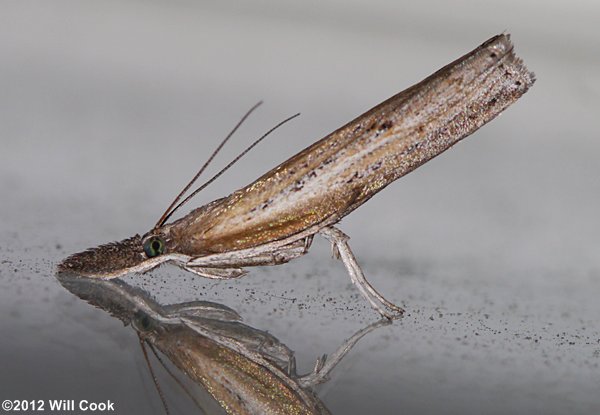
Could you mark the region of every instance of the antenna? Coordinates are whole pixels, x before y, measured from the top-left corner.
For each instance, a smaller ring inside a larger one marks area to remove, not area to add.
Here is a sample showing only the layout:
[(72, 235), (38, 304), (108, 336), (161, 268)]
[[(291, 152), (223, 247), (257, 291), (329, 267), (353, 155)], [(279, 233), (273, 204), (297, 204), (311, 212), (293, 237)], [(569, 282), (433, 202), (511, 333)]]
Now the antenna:
[(264, 102), (260, 101), (253, 106), (252, 106), (238, 122), (226, 137), (222, 141), (214, 151), (205, 163), (191, 180), (176, 197), (163, 214), (154, 227), (154, 229), (160, 227), (177, 208), (171, 210), (205, 170), (226, 143), (255, 109), (259, 107)]
[(181, 380), (174, 374), (166, 364), (158, 354), (158, 353), (152, 344), (148, 343), (147, 345), (150, 349), (158, 361), (165, 370), (175, 381), (182, 389), (185, 393), (195, 404), (197, 408), (205, 414), (206, 413), (197, 399)]
[[(165, 212), (159, 221), (155, 226), (155, 229), (161, 226), (169, 219), (172, 214), (202, 190), (212, 183), (258, 144), (279, 127), (300, 115), (300, 113), (298, 113), (280, 122), (269, 130), (249, 146), (233, 160), (210, 179), (194, 191), (182, 201), (169, 211)], [(187, 191), (196, 178), (183, 190)], [(172, 204), (172, 207), (181, 198), (179, 196)]]
[(138, 333), (138, 336), (143, 354), (156, 389), (158, 393), (164, 408), (167, 415), (170, 415), (170, 412), (166, 402), (166, 400), (158, 382), (157, 378), (150, 363), (147, 352), (145, 346), (145, 342)]

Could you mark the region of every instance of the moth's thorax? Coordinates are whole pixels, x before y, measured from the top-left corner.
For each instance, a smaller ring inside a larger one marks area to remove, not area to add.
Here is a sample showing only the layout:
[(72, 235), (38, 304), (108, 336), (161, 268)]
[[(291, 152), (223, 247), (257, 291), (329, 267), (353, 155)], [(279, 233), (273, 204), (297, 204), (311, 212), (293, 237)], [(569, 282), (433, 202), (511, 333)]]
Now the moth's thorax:
[[(144, 235), (144, 240), (154, 235), (158, 235), (164, 239), (166, 246), (165, 253), (172, 254), (186, 255), (192, 257), (202, 256), (218, 252), (211, 248), (209, 241), (205, 240), (204, 235), (204, 231), (210, 228), (210, 224), (211, 212), (225, 199), (219, 199), (192, 211), (183, 217), (171, 223), (165, 225)], [(189, 231), (194, 228), (194, 232)]]

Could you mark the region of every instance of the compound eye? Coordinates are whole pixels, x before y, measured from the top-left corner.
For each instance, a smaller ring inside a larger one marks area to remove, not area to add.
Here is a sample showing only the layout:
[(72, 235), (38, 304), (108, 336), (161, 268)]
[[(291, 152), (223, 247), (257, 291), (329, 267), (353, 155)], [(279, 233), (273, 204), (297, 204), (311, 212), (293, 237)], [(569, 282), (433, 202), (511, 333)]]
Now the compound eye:
[(144, 241), (143, 248), (148, 258), (151, 258), (163, 254), (165, 250), (165, 243), (163, 239), (157, 236), (153, 236)]

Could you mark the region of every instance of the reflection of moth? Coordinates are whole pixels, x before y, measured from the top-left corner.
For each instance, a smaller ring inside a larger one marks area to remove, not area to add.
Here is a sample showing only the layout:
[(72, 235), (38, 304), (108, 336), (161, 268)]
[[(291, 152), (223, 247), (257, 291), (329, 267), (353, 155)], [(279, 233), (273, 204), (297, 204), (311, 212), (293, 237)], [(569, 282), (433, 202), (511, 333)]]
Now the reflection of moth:
[(306, 253), (315, 234), (320, 233), (331, 241), (357, 287), (377, 311), (389, 318), (402, 313), (402, 309), (386, 300), (366, 280), (347, 243), (348, 237), (333, 226), (387, 185), (438, 155), (494, 118), (527, 91), (534, 82), (534, 76), (515, 55), (508, 35), (502, 34), (492, 38), (474, 50), (446, 66), (421, 82), (394, 96), (289, 159), (244, 188), (195, 210), (179, 220), (169, 223), (164, 223), (178, 207), (179, 196), (158, 222), (156, 226), (143, 236), (138, 235), (120, 242), (104, 245), (69, 257), (58, 267), (62, 271), (69, 271), (90, 277), (112, 278), (131, 272), (145, 272), (165, 262), (172, 262), (187, 270), (208, 278), (235, 278), (244, 274), (243, 267), (281, 264)]
[[(132, 287), (121, 281), (109, 281), (75, 278), (59, 274), (59, 280), (65, 288), (89, 303), (106, 311), (137, 331), (143, 348), (148, 346), (160, 363), (164, 365), (161, 356), (165, 356), (194, 382), (202, 386), (229, 414), (328, 414), (329, 412), (310, 387), (326, 380), (328, 374), (335, 366), (365, 334), (379, 326), (389, 324), (389, 320), (381, 320), (359, 331), (343, 343), (341, 347), (327, 359), (319, 359), (314, 371), (303, 376), (296, 375), (294, 353), (272, 335), (242, 323), (241, 318), (235, 311), (223, 305), (201, 301), (172, 305), (162, 305), (153, 300), (147, 292)], [(168, 367), (164, 366), (200, 408), (209, 404), (199, 402)], [(166, 407), (166, 398), (160, 394)]]

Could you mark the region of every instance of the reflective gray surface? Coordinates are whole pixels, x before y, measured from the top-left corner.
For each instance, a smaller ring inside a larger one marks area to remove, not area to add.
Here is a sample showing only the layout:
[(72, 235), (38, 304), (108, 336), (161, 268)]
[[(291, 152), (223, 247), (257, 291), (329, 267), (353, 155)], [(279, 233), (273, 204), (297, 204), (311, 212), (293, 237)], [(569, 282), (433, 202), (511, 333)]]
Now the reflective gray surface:
[[(369, 279), (382, 292), (408, 309), (407, 317), (364, 338), (332, 373), (332, 379), (316, 390), (331, 413), (598, 413), (600, 409), (600, 237), (600, 146), (596, 124), (600, 108), (600, 37), (595, 26), (600, 9), (592, 2), (564, 5), (509, 2), (484, 4), (432, 2), (399, 5), (395, 2), (312, 2), (308, 7), (272, 1), (248, 2), (242, 7), (226, 2), (57, 2), (4, 2), (0, 7), (0, 191), (0, 399), (111, 399), (121, 414), (159, 413), (162, 409), (133, 331), (64, 290), (53, 276), (54, 265), (68, 253), (147, 230), (243, 112), (261, 98), (265, 103), (218, 159), (213, 172), (280, 119), (300, 110), (302, 117), (283, 128), (194, 201), (194, 207), (230, 192), (382, 100), (411, 85), (501, 30), (511, 32), (518, 52), (537, 75), (539, 81), (525, 97), (477, 134), (393, 185), (341, 222)], [(210, 282), (168, 267), (126, 281), (147, 288), (162, 302), (215, 301), (237, 310), (251, 327), (268, 331), (296, 352), (300, 371), (309, 371), (316, 357), (333, 351), (345, 337), (378, 318), (352, 288), (343, 266), (330, 258), (327, 243), (317, 240), (309, 255), (284, 266), (252, 269), (250, 275), (236, 282)], [(185, 395), (166, 373), (157, 372), (173, 413), (189, 413)]]

